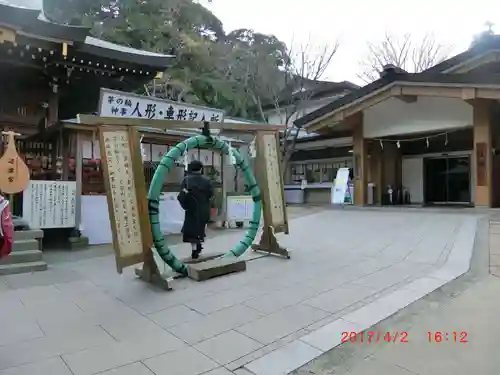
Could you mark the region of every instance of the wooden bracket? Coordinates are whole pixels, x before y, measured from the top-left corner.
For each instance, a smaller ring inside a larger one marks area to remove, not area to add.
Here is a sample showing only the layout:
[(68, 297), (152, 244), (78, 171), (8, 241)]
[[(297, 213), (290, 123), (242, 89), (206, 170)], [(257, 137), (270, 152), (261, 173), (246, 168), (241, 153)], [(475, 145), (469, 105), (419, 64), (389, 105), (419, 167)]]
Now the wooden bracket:
[(275, 235), (274, 227), (270, 226), (265, 226), (260, 240), (258, 244), (253, 244), (252, 249), (257, 252), (263, 252), (267, 253), (271, 255), (276, 255), (284, 257), (290, 260), (290, 255), (288, 250), (280, 245)]
[(135, 273), (140, 279), (144, 281), (152, 284), (164, 290), (170, 291), (173, 288), (169, 285), (169, 281), (172, 281), (172, 279), (163, 277), (159, 271), (154, 258), (152, 251), (145, 253), (144, 263), (142, 268), (136, 268)]

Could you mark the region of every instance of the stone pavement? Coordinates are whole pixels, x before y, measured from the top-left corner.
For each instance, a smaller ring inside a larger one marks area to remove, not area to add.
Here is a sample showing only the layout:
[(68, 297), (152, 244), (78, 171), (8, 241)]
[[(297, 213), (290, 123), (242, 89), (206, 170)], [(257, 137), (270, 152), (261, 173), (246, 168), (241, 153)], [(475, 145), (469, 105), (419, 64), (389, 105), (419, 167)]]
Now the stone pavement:
[[(162, 292), (134, 279), (132, 268), (121, 276), (115, 273), (114, 259), (110, 256), (59, 264), (44, 273), (6, 276), (0, 280), (0, 305), (3, 309), (0, 319), (3, 329), (0, 339), (0, 374), (103, 375), (195, 375), (200, 374), (215, 375), (244, 374), (271, 375), (286, 374), (335, 346), (336, 338), (325, 340), (332, 323), (350, 314), (355, 328), (389, 312), (377, 310), (376, 302), (392, 296), (395, 291), (407, 288), (405, 296), (415, 297), (425, 291), (429, 292), (453, 277), (449, 270), (439, 270), (445, 265), (463, 262), (472, 248), (477, 216), (468, 214), (447, 214), (426, 211), (404, 212), (328, 210), (291, 220), (291, 235), (280, 237), (282, 244), (292, 249), (292, 260), (269, 257), (254, 257), (247, 265), (247, 271), (199, 283), (187, 279), (173, 281), (174, 292)], [(224, 250), (241, 238), (241, 231), (230, 231), (207, 241), (207, 251)], [(188, 249), (175, 246), (175, 253), (186, 253)]]
[[(346, 362), (338, 356), (305, 367), (296, 374), (347, 375), (375, 374), (396, 375), (439, 375), (447, 373), (458, 375), (467, 375), (471, 374), (484, 375), (498, 374), (500, 366), (498, 351), (500, 343), (500, 325), (497, 320), (500, 315), (500, 279), (494, 276), (489, 276), (449, 301), (449, 303), (437, 303), (415, 319), (407, 330), (408, 343), (391, 344), (387, 343), (380, 343), (368, 345), (348, 344), (352, 348), (344, 348), (344, 354), (352, 350), (356, 351), (355, 346), (364, 346), (359, 353)], [(436, 335), (439, 332), (443, 338), (441, 342), (435, 342)], [(428, 332), (431, 332), (432, 342), (429, 342)]]

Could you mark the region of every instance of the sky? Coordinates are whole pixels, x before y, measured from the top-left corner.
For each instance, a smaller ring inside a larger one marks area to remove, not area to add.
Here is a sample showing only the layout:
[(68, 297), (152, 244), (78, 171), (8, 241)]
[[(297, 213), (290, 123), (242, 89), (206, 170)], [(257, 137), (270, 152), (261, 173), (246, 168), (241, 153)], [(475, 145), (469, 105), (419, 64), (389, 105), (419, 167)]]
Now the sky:
[(289, 45), (301, 46), (309, 42), (319, 48), (339, 42), (340, 46), (331, 64), (322, 79), (338, 81), (348, 80), (359, 84), (363, 83), (355, 75), (360, 72), (359, 61), (366, 56), (367, 42), (375, 42), (383, 38), (386, 32), (392, 35), (403, 35), (409, 32), (416, 40), (428, 34), (432, 34), (438, 43), (448, 45), (453, 55), (467, 49), (474, 35), (486, 29), (485, 22), (489, 21), (494, 24), (493, 29), (500, 34), (500, 2), (493, 0), (456, 1), (448, 0), (424, 0), (412, 1), (380, 0), (376, 1), (362, 0), (214, 0), (210, 3), (206, 0), (199, 0), (222, 21), (226, 32), (241, 28), (252, 29), (260, 33), (273, 34)]

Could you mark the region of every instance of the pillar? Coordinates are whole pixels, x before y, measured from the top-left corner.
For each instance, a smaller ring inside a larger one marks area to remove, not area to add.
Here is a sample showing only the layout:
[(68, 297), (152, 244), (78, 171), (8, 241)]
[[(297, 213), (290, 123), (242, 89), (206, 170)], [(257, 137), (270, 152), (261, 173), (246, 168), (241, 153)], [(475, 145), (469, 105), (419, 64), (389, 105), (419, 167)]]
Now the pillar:
[(357, 117), (356, 121), (353, 125), (353, 147), (354, 169), (354, 204), (358, 206), (366, 205), (367, 201), (367, 185), (368, 181), (367, 177), (369, 165), (368, 154), (368, 145), (367, 141), (363, 136), (363, 117), (361, 112)]
[(487, 100), (476, 100), (472, 103), (473, 107), (473, 144), (474, 150), (472, 160), (472, 169), (475, 192), (475, 206), (492, 207), (492, 146), (491, 107), (491, 102)]
[(369, 166), (370, 164), (371, 173), (368, 182), (375, 183), (375, 190), (374, 203), (381, 204), (382, 200), (383, 182), (383, 157), (382, 150), (379, 144), (376, 142), (371, 144), (370, 153)]

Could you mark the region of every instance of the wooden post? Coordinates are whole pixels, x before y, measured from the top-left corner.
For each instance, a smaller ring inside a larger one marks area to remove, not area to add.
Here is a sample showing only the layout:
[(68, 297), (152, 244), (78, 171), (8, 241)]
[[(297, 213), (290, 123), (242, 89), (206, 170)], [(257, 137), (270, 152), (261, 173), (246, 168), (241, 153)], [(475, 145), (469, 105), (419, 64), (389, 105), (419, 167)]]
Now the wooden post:
[(82, 200), (83, 166), (83, 139), (82, 135), (80, 131), (76, 131), (76, 138), (75, 161), (75, 174), (76, 186), (75, 209), (75, 229), (79, 230), (81, 226), (82, 208)]
[(161, 276), (153, 256), (152, 249), (153, 242), (146, 199), (147, 195), (139, 137), (137, 130), (133, 127), (117, 126), (100, 126), (100, 143), (103, 172), (107, 196), (109, 214), (113, 238), (117, 271), (122, 274), (123, 268), (143, 262), (143, 267), (135, 271), (137, 276), (143, 280), (155, 284), (163, 289), (170, 290), (169, 282)]
[(252, 246), (253, 250), (260, 251), (282, 256), (286, 258), (290, 258), (289, 251), (285, 248), (280, 246), (275, 235), (280, 232), (289, 233), (288, 222), (284, 194), (284, 190), (282, 174), (282, 167), (280, 157), (279, 138), (275, 132), (258, 132), (256, 141), (257, 153), (257, 157), (255, 161), (256, 169), (256, 177), (260, 188), (263, 206), (263, 219), (264, 221), (263, 232), (259, 243)]

